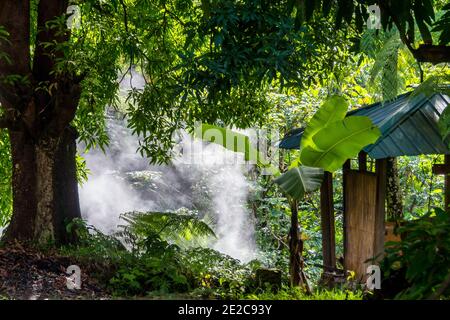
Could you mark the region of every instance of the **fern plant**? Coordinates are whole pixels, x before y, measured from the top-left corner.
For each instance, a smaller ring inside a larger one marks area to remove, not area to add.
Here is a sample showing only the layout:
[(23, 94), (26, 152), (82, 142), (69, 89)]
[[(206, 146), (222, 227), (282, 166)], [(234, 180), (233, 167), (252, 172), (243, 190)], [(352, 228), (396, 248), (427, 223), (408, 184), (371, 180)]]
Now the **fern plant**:
[(210, 237), (215, 237), (215, 233), (206, 221), (199, 218), (197, 212), (189, 210), (184, 207), (174, 212), (159, 212), (155, 211), (143, 212), (139, 212), (135, 211), (122, 214), (121, 218), (128, 224), (119, 226), (123, 230), (118, 233), (128, 244), (135, 246), (145, 241), (147, 248), (151, 243), (152, 239), (162, 240), (179, 245), (188, 246), (196, 243), (195, 240), (199, 240)]
[(402, 45), (398, 33), (396, 32), (392, 34), (385, 40), (380, 49), (375, 55), (375, 61), (370, 74), (370, 80), (373, 84), (380, 74), (380, 84), (383, 100), (388, 101), (394, 99), (398, 94), (400, 86), (400, 79), (398, 69), (398, 62), (399, 50)]

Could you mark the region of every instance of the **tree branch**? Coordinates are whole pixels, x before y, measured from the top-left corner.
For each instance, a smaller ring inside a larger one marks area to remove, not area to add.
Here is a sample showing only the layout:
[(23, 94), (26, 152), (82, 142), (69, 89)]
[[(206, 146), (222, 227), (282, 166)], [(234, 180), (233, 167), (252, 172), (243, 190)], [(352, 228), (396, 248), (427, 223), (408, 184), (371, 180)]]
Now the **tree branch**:
[(55, 52), (53, 46), (45, 47), (43, 43), (53, 42), (62, 43), (68, 40), (69, 32), (63, 32), (57, 28), (50, 28), (47, 23), (65, 14), (68, 6), (68, 0), (40, 0), (38, 8), (37, 34), (36, 37), (36, 47), (34, 55), (33, 68), (33, 73), (34, 77), (38, 82), (51, 81), (51, 74), (50, 74), (54, 67), (56, 58), (61, 57), (62, 53), (60, 52)]
[[(7, 41), (0, 41), (0, 51), (8, 57), (8, 59), (0, 59), (0, 81), (12, 76), (17, 76), (22, 79), (29, 79), (31, 75), (30, 62), (30, 0), (2, 0), (0, 3), (0, 26), (4, 27), (9, 34)], [(0, 83), (0, 96), (3, 104), (15, 105), (13, 107), (21, 107), (18, 105), (23, 99), (24, 95), (28, 96), (27, 92), (31, 91), (24, 82), (13, 84)]]
[(30, 15), (29, 17), (30, 7), (29, 0), (2, 0), (0, 3), (0, 25), (4, 27), (9, 34), (8, 42), (0, 42), (0, 50), (7, 55), (10, 59), (14, 60), (14, 63), (10, 63), (4, 59), (0, 60), (0, 76), (18, 75), (23, 76), (29, 75), (30, 71), (30, 44), (29, 40), (30, 36)]

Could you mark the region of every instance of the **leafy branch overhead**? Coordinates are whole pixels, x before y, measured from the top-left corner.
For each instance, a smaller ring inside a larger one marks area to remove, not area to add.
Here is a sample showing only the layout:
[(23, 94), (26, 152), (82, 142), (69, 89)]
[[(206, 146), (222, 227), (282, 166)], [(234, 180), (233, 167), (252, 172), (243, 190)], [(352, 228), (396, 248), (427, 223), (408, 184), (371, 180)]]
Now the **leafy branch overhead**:
[[(450, 21), (450, 4), (436, 3), (432, 0), (407, 0), (397, 1), (375, 0), (370, 1), (362, 0), (346, 0), (334, 1), (330, 0), (304, 1), (289, 0), (288, 9), (296, 14), (296, 24), (298, 28), (313, 19), (315, 15), (334, 16), (336, 28), (341, 29), (353, 26), (361, 33), (369, 17), (368, 6), (377, 5), (380, 10), (380, 22), (383, 30), (391, 30), (395, 28), (399, 31), (401, 39), (418, 61), (435, 63), (450, 62)], [(420, 34), (422, 42), (416, 39), (416, 30)], [(432, 32), (437, 34), (438, 41), (434, 41)], [(436, 12), (443, 13), (440, 17)]]

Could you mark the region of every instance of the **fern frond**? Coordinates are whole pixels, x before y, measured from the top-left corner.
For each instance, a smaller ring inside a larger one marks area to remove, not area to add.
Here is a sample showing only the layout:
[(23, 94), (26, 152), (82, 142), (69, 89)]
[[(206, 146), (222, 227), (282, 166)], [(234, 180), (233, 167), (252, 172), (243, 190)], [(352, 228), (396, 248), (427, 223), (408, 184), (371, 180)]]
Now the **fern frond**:
[(370, 81), (373, 83), (379, 74), (381, 74), (381, 89), (384, 101), (391, 100), (397, 96), (399, 89), (398, 62), (398, 55), (401, 44), (398, 33), (395, 33), (389, 37), (381, 49), (377, 54), (370, 75)]
[(186, 240), (188, 241), (194, 238), (215, 236), (215, 233), (207, 223), (199, 218), (196, 212), (183, 208), (173, 212), (159, 212), (155, 211), (143, 212), (130, 212), (122, 214), (121, 218), (129, 224), (123, 228), (139, 237), (144, 238), (151, 236), (157, 236), (168, 241), (176, 241), (180, 239)]

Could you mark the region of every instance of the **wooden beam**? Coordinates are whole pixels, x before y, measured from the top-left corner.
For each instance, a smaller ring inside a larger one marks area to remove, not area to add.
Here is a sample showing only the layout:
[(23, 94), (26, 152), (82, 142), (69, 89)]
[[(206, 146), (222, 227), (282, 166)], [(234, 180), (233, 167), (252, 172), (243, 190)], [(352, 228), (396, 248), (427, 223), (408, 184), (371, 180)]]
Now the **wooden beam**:
[(450, 46), (440, 45), (422, 44), (412, 52), (414, 56), (418, 62), (429, 62), (434, 64), (450, 62)]
[(359, 171), (366, 172), (367, 170), (367, 153), (363, 151), (360, 151), (358, 155), (358, 165)]
[(450, 173), (450, 165), (446, 164), (435, 164), (432, 166), (432, 170), (433, 174), (440, 175), (445, 175)]
[[(447, 174), (445, 176), (445, 184), (444, 188), (445, 192), (445, 210), (447, 211), (450, 204), (450, 176), (448, 171)], [(450, 155), (445, 155), (445, 160), (444, 164), (448, 169), (450, 166)]]
[(384, 251), (385, 222), (385, 212), (386, 190), (386, 179), (387, 159), (377, 159), (376, 162), (377, 188), (376, 212), (375, 223), (375, 233), (374, 252), (375, 256), (378, 256), (380, 260)]
[(343, 168), (343, 170), (347, 170), (351, 169), (351, 160), (349, 159), (344, 163)]
[(320, 192), (321, 214), (322, 242), (323, 261), (324, 271), (329, 271), (336, 268), (335, 239), (335, 220), (334, 215), (333, 194), (332, 173), (326, 171), (324, 174), (324, 178), (322, 183)]

